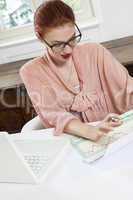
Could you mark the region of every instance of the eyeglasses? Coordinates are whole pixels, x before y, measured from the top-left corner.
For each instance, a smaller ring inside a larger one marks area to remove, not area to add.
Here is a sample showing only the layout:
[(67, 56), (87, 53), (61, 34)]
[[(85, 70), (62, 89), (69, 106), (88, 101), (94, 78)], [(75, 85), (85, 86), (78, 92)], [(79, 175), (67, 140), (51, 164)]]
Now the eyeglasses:
[(51, 45), (45, 40), (43, 40), (47, 45), (48, 46), (52, 49), (53, 52), (58, 53), (62, 52), (65, 48), (67, 45), (71, 47), (75, 47), (77, 44), (78, 43), (80, 42), (82, 35), (80, 30), (76, 24), (75, 23), (76, 29), (77, 27), (78, 34), (74, 36), (67, 41), (65, 42), (59, 42), (55, 44)]

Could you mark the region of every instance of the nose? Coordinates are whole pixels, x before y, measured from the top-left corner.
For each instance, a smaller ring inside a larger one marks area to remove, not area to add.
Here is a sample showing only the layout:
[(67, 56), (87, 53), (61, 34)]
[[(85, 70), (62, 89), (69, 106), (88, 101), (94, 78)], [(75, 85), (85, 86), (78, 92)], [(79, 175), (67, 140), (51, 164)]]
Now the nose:
[(67, 54), (71, 54), (72, 52), (72, 47), (71, 47), (67, 44), (65, 47), (63, 52)]

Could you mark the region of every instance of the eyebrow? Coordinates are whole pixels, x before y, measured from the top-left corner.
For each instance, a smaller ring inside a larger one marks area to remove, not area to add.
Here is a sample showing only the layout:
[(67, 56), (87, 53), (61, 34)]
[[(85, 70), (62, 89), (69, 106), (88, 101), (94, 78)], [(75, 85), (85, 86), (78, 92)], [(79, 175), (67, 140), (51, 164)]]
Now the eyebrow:
[[(52, 41), (52, 43), (62, 43), (66, 41), (62, 41), (54, 40), (56, 41)], [(68, 41), (75, 36), (76, 33), (73, 33), (73, 34), (66, 42)]]

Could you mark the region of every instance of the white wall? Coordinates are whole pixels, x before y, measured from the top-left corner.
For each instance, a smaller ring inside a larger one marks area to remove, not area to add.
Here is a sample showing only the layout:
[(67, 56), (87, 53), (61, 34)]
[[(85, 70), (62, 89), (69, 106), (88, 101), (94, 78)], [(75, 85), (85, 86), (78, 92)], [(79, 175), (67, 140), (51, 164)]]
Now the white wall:
[(133, 1), (131, 0), (99, 0), (99, 5), (101, 14), (99, 26), (91, 29), (87, 29), (83, 32), (84, 38), (86, 38), (87, 41), (89, 37), (91, 41), (101, 42), (106, 41), (107, 41), (133, 35)]
[(103, 20), (103, 23), (101, 24), (100, 31), (100, 40), (102, 41), (106, 41), (110, 40), (124, 37), (128, 36), (133, 35), (133, 0), (100, 0), (101, 4), (100, 3)]
[[(98, 26), (94, 26), (90, 28), (86, 28), (82, 30), (83, 36), (83, 40), (86, 41), (102, 42), (120, 38), (128, 36), (133, 35), (133, 0), (99, 0), (99, 5), (98, 5), (100, 8), (98, 12), (100, 24)], [(42, 45), (36, 40), (32, 40), (28, 42), (29, 43), (24, 42), (18, 45), (18, 44), (12, 46), (8, 46), (0, 48), (0, 63), (4, 63), (11, 62), (22, 59), (31, 58), (38, 55), (42, 54)], [(96, 0), (91, 0), (94, 1)]]

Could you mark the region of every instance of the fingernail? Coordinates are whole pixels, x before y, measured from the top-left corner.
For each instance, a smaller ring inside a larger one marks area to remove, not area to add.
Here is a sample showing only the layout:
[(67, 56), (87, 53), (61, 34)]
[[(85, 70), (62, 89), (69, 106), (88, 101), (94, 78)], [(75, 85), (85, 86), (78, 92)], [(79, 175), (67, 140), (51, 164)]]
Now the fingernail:
[(112, 122), (116, 122), (120, 120), (119, 119), (114, 117), (111, 118)]

